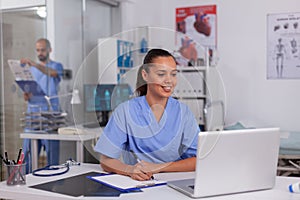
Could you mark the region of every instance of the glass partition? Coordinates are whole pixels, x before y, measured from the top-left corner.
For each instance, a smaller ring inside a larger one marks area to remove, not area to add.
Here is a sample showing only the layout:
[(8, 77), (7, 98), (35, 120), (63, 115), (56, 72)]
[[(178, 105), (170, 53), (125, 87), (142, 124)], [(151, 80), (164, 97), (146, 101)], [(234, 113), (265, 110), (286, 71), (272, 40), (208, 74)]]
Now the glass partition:
[(41, 9), (45, 9), (45, 7), (33, 7), (31, 8), (10, 10), (6, 11), (2, 11), (1, 20), (1, 87), (1, 126), (1, 150), (8, 152), (9, 157), (16, 157), (18, 150), (22, 145), (22, 141), (19, 136), (19, 135), (23, 130), (21, 118), (24, 116), (23, 113), (26, 109), (26, 104), (23, 98), (23, 93), (16, 83), (7, 61), (10, 59), (14, 59), (18, 60), (23, 57), (27, 57), (35, 60), (36, 57), (35, 52), (35, 42), (37, 38), (45, 37), (46, 29), (46, 21), (44, 17), (39, 15), (37, 11)]
[[(23, 93), (16, 83), (7, 62), (8, 59), (14, 59), (18, 60), (23, 57), (27, 57), (36, 60), (35, 43), (38, 38), (45, 37), (51, 42), (52, 50), (50, 58), (63, 64), (64, 69), (66, 69), (70, 72), (70, 76), (62, 79), (59, 90), (61, 108), (68, 113), (68, 122), (70, 125), (74, 123), (73, 114), (73, 109), (78, 109), (80, 114), (81, 122), (85, 120), (88, 114), (84, 113), (83, 104), (73, 108), (70, 103), (71, 96), (66, 97), (66, 94), (78, 89), (82, 98), (82, 88), (74, 88), (74, 84), (75, 80), (82, 80), (86, 81), (98, 79), (98, 63), (97, 56), (93, 59), (85, 62), (85, 58), (97, 51), (98, 39), (111, 36), (112, 30), (116, 31), (119, 27), (112, 28), (114, 24), (112, 19), (119, 21), (114, 15), (121, 16), (118, 12), (118, 4), (112, 5), (100, 0), (64, 0), (62, 1), (45, 1), (47, 5), (36, 7), (30, 7), (5, 10), (1, 10), (0, 17), (1, 23), (0, 30), (1, 38), (0, 43), (1, 49), (0, 54), (1, 80), (1, 132), (0, 139), (1, 143), (0, 152), (8, 151), (10, 157), (15, 157), (17, 153), (18, 148), (22, 147), (22, 141), (19, 135), (24, 131), (20, 120), (26, 110), (26, 102), (23, 98)], [(61, 143), (61, 148), (67, 152), (61, 151), (60, 157), (60, 161), (63, 162), (71, 157), (75, 157), (75, 144)], [(87, 66), (92, 70), (86, 71), (80, 71), (80, 67)], [(88, 146), (89, 151), (92, 151), (92, 147)]]

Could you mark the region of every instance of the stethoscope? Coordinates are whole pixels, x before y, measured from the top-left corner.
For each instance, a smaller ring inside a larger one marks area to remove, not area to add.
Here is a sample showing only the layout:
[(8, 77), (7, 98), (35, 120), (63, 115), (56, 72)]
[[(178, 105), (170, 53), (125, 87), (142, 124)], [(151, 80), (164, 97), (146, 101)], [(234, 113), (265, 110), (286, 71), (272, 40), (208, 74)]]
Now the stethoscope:
[[(41, 168), (34, 170), (33, 169), (32, 175), (37, 176), (43, 177), (47, 177), (61, 175), (66, 173), (70, 170), (70, 166), (77, 165), (79, 166), (80, 164), (80, 162), (77, 162), (71, 159), (70, 159), (66, 161), (67, 162), (61, 165), (48, 165), (42, 168)], [(51, 173), (40, 173), (43, 171), (55, 171), (58, 170), (62, 170), (62, 171)]]

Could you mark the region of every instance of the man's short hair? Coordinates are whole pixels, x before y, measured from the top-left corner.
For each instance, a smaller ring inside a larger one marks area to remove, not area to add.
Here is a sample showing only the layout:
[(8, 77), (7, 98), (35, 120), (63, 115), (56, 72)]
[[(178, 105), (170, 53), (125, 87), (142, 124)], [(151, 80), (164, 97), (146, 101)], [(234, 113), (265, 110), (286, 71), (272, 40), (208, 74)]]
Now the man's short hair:
[(36, 43), (41, 42), (45, 42), (46, 43), (46, 47), (47, 49), (51, 49), (51, 45), (49, 40), (45, 38), (41, 38), (37, 40)]

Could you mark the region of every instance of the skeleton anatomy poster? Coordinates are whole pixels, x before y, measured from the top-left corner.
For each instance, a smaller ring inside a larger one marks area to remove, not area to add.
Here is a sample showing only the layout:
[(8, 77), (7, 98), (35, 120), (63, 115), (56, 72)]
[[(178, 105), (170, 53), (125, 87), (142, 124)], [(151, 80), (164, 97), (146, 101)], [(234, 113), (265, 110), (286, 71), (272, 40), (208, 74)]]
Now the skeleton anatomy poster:
[(300, 78), (300, 28), (300, 13), (287, 13), (285, 14), (269, 14), (267, 17), (267, 79), (291, 79)]

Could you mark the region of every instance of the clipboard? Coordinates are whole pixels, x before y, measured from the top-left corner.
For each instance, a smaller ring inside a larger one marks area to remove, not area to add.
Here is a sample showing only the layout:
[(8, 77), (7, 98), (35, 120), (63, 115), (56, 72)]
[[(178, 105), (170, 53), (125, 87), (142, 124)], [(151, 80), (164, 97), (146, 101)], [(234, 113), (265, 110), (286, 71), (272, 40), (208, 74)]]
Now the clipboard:
[(139, 191), (144, 188), (166, 185), (167, 183), (166, 181), (156, 180), (157, 179), (146, 181), (140, 181), (134, 180), (131, 178), (127, 176), (116, 174), (103, 174), (105, 175), (93, 176), (88, 176), (88, 178), (102, 184), (122, 192), (134, 192)]
[(9, 59), (8, 62), (10, 68), (15, 78), (15, 80), (19, 81), (20, 80), (32, 80), (33, 82), (34, 78), (30, 70), (30, 66), (27, 65), (23, 66), (21, 64), (19, 60), (17, 60)]
[(8, 63), (12, 72), (14, 76), (15, 81), (22, 90), (27, 93), (32, 93), (32, 95), (37, 96), (45, 96), (45, 94), (41, 87), (38, 84), (34, 79), (34, 78), (30, 70), (30, 66), (26, 65), (25, 66), (21, 66), (21, 64), (19, 60), (14, 60), (10, 59), (9, 58)]
[(32, 93), (33, 96), (44, 96), (46, 95), (42, 89), (37, 83), (36, 81), (32, 80), (15, 80), (15, 81), (18, 85), (23, 91), (24, 92), (28, 93)]

